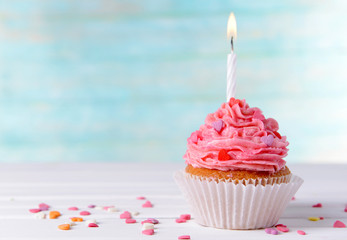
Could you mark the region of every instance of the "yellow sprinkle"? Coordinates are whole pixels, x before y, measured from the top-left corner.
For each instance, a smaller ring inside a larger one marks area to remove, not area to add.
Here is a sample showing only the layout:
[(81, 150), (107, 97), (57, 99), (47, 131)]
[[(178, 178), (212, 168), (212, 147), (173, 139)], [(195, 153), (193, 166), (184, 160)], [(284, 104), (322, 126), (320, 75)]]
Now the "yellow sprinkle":
[(321, 219), (317, 217), (308, 217), (308, 220), (313, 221), (318, 221)]

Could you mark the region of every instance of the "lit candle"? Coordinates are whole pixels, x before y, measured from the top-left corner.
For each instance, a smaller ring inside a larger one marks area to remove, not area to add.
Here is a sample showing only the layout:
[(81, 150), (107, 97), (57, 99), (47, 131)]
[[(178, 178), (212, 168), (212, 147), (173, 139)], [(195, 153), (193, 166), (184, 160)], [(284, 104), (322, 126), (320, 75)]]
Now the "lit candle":
[(234, 41), (236, 40), (237, 32), (236, 20), (234, 15), (235, 14), (231, 13), (228, 20), (227, 29), (227, 36), (231, 43), (231, 52), (228, 56), (227, 61), (227, 101), (231, 100), (230, 99), (230, 98), (235, 97), (236, 85), (236, 55), (234, 52)]

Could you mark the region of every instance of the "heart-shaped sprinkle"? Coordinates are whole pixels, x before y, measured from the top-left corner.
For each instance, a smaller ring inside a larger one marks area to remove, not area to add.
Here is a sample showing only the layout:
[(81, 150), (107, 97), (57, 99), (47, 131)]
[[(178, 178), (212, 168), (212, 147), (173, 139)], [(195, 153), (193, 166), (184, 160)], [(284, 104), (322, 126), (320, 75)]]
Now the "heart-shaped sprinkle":
[(69, 219), (73, 222), (83, 222), (83, 218), (77, 217), (73, 217)]
[(347, 212), (347, 205), (344, 210), (344, 212)]
[(79, 210), (78, 207), (69, 207), (68, 210), (72, 211), (76, 211)]
[(186, 221), (186, 219), (180, 218), (179, 218), (175, 220), (177, 224), (178, 223), (185, 223)]
[(143, 223), (142, 228), (142, 230), (153, 229), (154, 229), (154, 224), (152, 223)]
[(123, 219), (130, 219), (131, 217), (131, 216), (130, 212), (126, 211), (124, 212), (121, 214), (120, 213), (120, 218)]
[(154, 224), (158, 224), (159, 222), (157, 219), (151, 218), (146, 219), (150, 221)]
[(100, 227), (95, 223), (90, 223), (89, 222), (88, 227)]
[(297, 230), (297, 233), (301, 235), (306, 235), (306, 233), (305, 232), (301, 230)]
[(179, 236), (178, 239), (181, 240), (181, 239), (190, 240), (190, 238), (191, 240), (190, 235), (181, 235), (183, 236)]
[(271, 229), (271, 234), (274, 235), (278, 235), (278, 231), (275, 229)]
[(289, 229), (286, 227), (282, 226), (278, 226), (276, 227), (279, 231), (284, 232), (289, 232)]
[(39, 205), (39, 209), (42, 211), (44, 211), (49, 210), (50, 206), (44, 203), (40, 203)]
[(334, 223), (333, 227), (336, 228), (346, 228), (346, 225), (342, 222), (338, 220)]
[(322, 204), (320, 203), (318, 203), (312, 206), (314, 208), (321, 208), (322, 206)]
[(219, 133), (221, 132), (224, 126), (224, 122), (221, 120), (220, 120), (213, 122), (212, 125), (216, 132), (217, 131)]
[(273, 144), (274, 138), (272, 135), (267, 135), (269, 136), (265, 136), (261, 137), (261, 141), (267, 145), (267, 146), (271, 146)]
[(146, 201), (142, 206), (144, 208), (152, 208), (153, 206), (151, 202), (150, 201)]
[(41, 209), (29, 209), (29, 212), (33, 213), (37, 213), (41, 211)]
[(147, 199), (143, 196), (139, 196), (135, 199), (140, 200), (144, 200)]
[(136, 223), (136, 220), (134, 219), (126, 219), (125, 221), (127, 224), (131, 224)]
[(271, 234), (272, 228), (265, 228), (265, 232), (268, 234)]
[(89, 207), (87, 208), (95, 208), (97, 206), (92, 204), (87, 206)]
[(227, 151), (224, 149), (223, 149), (219, 151), (218, 156), (218, 160), (224, 161), (227, 160), (231, 160), (231, 158)]
[(193, 132), (190, 137), (190, 140), (195, 144), (197, 144), (198, 140), (198, 134), (195, 132)]
[(147, 229), (145, 230), (144, 231), (143, 229), (142, 234), (147, 235), (153, 235), (154, 234), (154, 230), (152, 229)]
[(180, 217), (181, 219), (190, 220), (191, 219), (191, 215), (189, 214), (181, 214)]

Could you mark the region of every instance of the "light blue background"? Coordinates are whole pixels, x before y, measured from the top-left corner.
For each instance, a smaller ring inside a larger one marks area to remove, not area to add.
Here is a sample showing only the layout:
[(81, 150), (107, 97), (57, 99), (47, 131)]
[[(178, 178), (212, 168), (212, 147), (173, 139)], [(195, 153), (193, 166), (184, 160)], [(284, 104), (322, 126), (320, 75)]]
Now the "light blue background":
[(176, 0), (80, 1), (62, 0), (44, 1), (0, 0), (0, 161), (181, 161), (186, 147), (186, 138), (202, 124), (206, 115), (216, 110), (225, 99), (226, 77), (226, 59), (230, 46), (226, 36), (226, 24), (229, 13), (234, 10), (238, 25), (238, 38), (235, 47), (238, 57), (237, 76), (238, 80), (237, 97), (246, 99), (250, 105), (260, 107), (266, 116), (276, 118), (280, 124), (280, 133), (287, 136), (290, 142), (289, 162), (346, 162), (347, 148), (347, 32), (347, 1), (322, 1), (312, 0), (302, 1), (196, 1)]

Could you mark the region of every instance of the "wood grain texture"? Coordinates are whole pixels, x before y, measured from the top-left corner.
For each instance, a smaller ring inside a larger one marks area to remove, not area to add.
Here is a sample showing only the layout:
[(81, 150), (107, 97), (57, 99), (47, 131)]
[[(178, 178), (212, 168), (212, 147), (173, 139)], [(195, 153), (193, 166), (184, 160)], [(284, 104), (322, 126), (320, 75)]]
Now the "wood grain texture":
[[(146, 239), (176, 239), (180, 235), (191, 235), (192, 240), (196, 239), (203, 240), (218, 239), (222, 240), (233, 239), (244, 239), (248, 240), (275, 238), (297, 239), (302, 238), (319, 240), (328, 238), (334, 240), (343, 239), (347, 233), (347, 229), (338, 229), (331, 226), (338, 219), (347, 224), (347, 214), (343, 210), (347, 202), (347, 191), (345, 187), (345, 180), (340, 178), (347, 172), (347, 165), (289, 165), (293, 172), (303, 178), (305, 182), (296, 195), (296, 200), (291, 202), (279, 222), (287, 225), (290, 229), (290, 233), (283, 233), (278, 236), (269, 236), (263, 230), (241, 231), (221, 230), (199, 226), (193, 220), (181, 224), (175, 223), (175, 219), (182, 213), (189, 213), (189, 208), (173, 180), (173, 172), (185, 168), (182, 164), (140, 164), (110, 163), (94, 164), (90, 163), (60, 164), (5, 164), (0, 168), (0, 239), (12, 240), (29, 239), (82, 239), (125, 239), (129, 240)], [(98, 229), (87, 228), (84, 223), (79, 224), (68, 231), (61, 231), (57, 229), (58, 225), (63, 223), (70, 217), (78, 215), (78, 212), (68, 211), (67, 207), (76, 206), (83, 210), (90, 204), (105, 206), (114, 205), (122, 211), (139, 211), (139, 215), (135, 217), (138, 222), (149, 217), (159, 218), (160, 223), (156, 227), (156, 233), (152, 236), (142, 236), (140, 223), (132, 224), (126, 224), (119, 217), (120, 212), (110, 213), (101, 210), (89, 209), (92, 214), (87, 218), (95, 218), (101, 224)], [(47, 219), (41, 220), (35, 219), (28, 209), (36, 207), (41, 201), (51, 205), (53, 209), (61, 211), (63, 215), (58, 219), (52, 220)], [(154, 204), (154, 208), (141, 208), (142, 201), (136, 199), (137, 196), (144, 196)], [(307, 217), (317, 217), (321, 216), (326, 219), (316, 222), (308, 221)], [(302, 237), (295, 232), (299, 229), (303, 230), (308, 234)], [(318, 202), (323, 204), (323, 208), (311, 208)]]
[(345, 30), (347, 5), (342, 1), (270, 1), (266, 2), (242, 1), (177, 1), (133, 0), (129, 1), (95, 0), (78, 1), (62, 0), (45, 1), (41, 0), (12, 0), (0, 2), (0, 161), (125, 161), (181, 161), (185, 148), (186, 139), (192, 131), (198, 128), (207, 114), (216, 110), (225, 99), (226, 77), (226, 58), (230, 47), (226, 38), (226, 23), (230, 11), (234, 11), (237, 18), (239, 35), (235, 47), (238, 56), (237, 83), (237, 97), (247, 99), (251, 106), (257, 106), (264, 110), (265, 115), (279, 120), (281, 133), (288, 136), (290, 147), (289, 161), (344, 162), (346, 154), (347, 115), (346, 76), (345, 63), (347, 59), (347, 36)]

